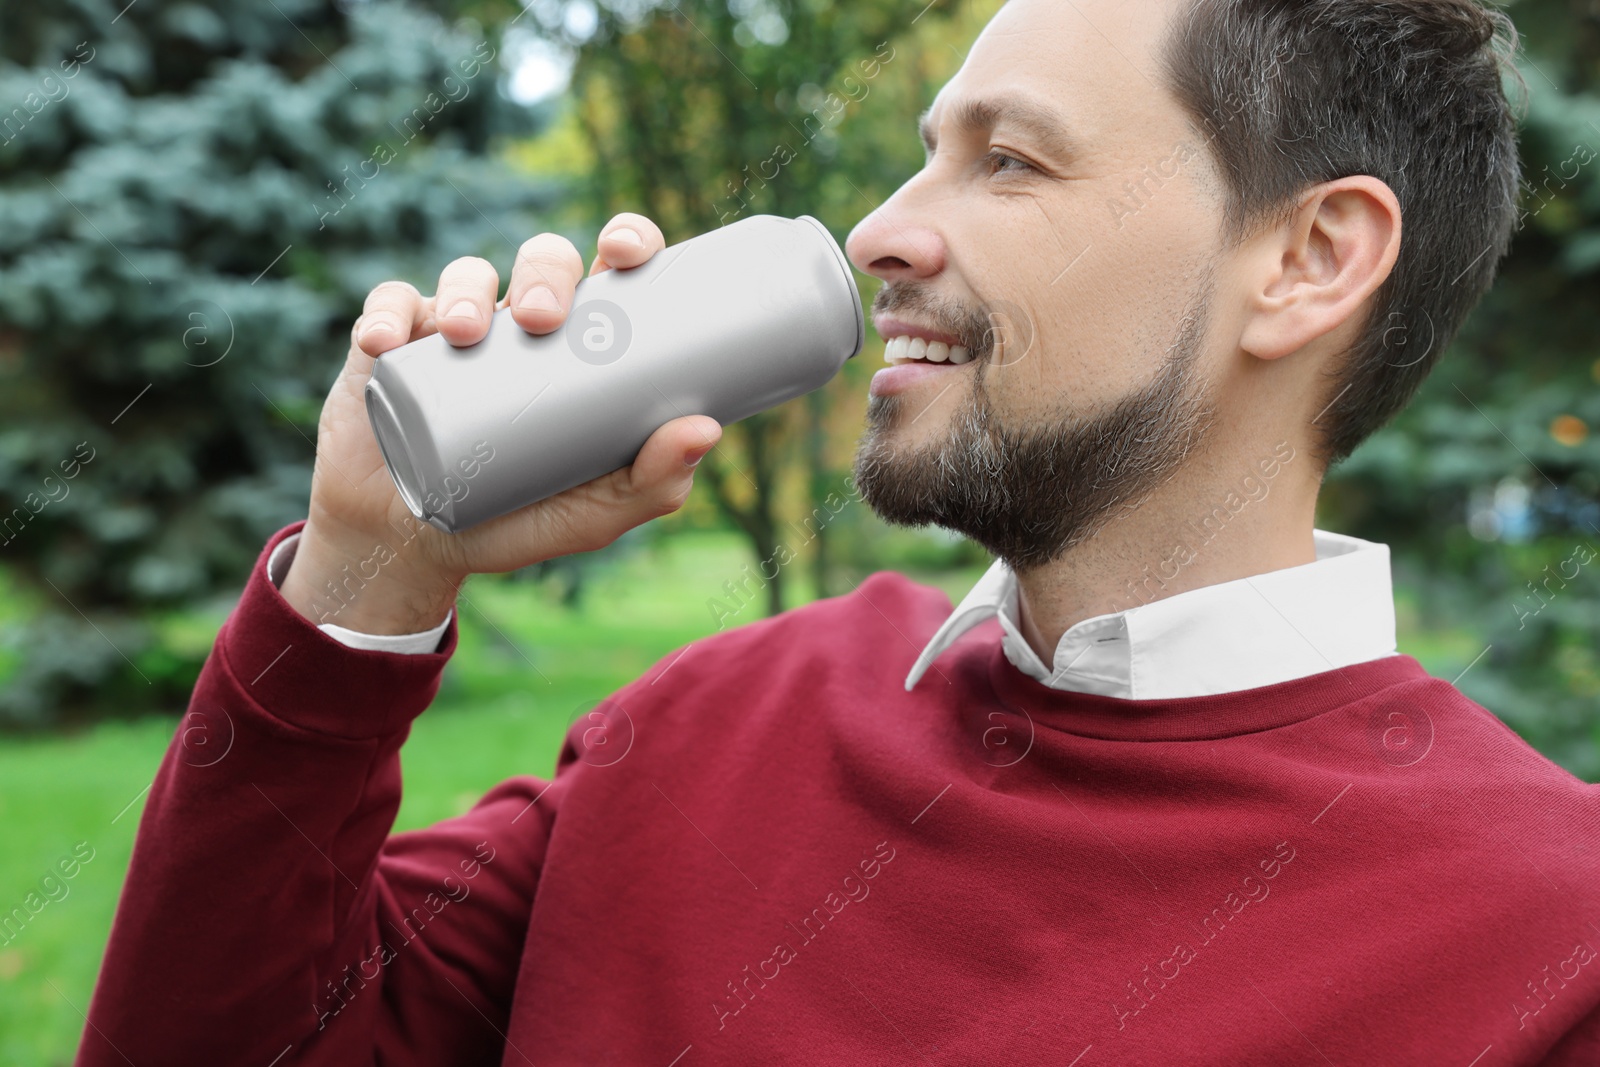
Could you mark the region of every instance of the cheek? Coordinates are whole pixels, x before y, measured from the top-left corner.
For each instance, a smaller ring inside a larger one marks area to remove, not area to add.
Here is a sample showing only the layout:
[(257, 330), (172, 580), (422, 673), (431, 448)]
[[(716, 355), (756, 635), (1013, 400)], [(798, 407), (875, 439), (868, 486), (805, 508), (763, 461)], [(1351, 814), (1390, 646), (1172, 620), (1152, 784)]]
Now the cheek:
[(1032, 335), (986, 368), (985, 387), (997, 411), (1014, 419), (1037, 419), (1058, 416), (1063, 410), (1086, 413), (1124, 394), (1135, 372), (1128, 327), (1138, 318), (1133, 309), (1140, 297), (1106, 277), (1093, 261), (1098, 250), (1093, 248), (1053, 286), (1049, 282), (1061, 273), (1063, 264), (1043, 263), (1042, 279), (1030, 279), (1010, 291), (1026, 293), (1024, 306)]
[[(1098, 241), (1082, 263), (1075, 283), (1061, 299), (1060, 325), (1075, 387), (1084, 403), (1103, 405), (1125, 396), (1132, 388), (1154, 380), (1184, 332), (1214, 251), (1195, 235), (1193, 220), (1164, 218), (1160, 212), (1182, 206), (1179, 194), (1174, 189), (1167, 205), (1153, 200), (1141, 225)], [(1066, 286), (1071, 273), (1057, 287)]]
[(1022, 217), (986, 219), (983, 235), (971, 234), (969, 247), (984, 248), (983, 263), (961, 262), (961, 272), (981, 281), (983, 294), (1025, 310), (1032, 344), (987, 367), (984, 385), (997, 412), (1014, 419), (1038, 419), (1069, 411), (1087, 413), (1102, 409), (1154, 374), (1175, 332), (1188, 293), (1179, 283), (1190, 251), (1170, 233), (1177, 225), (1163, 214), (1161, 198), (1177, 203), (1181, 195), (1169, 187), (1169, 197), (1152, 199), (1136, 220), (1116, 229), (1116, 215), (1102, 203), (1114, 194), (1118, 181), (1109, 178), (1072, 184), (1050, 200), (1031, 201)]
[(952, 264), (986, 299), (1021, 310), (1032, 333), (1031, 346), (985, 368), (984, 387), (995, 410), (1004, 417), (1020, 420), (1054, 417), (1064, 410), (1086, 414), (1102, 410), (1155, 376), (1175, 339), (1203, 267), (1215, 254), (1209, 242), (1214, 225), (1193, 185), (1194, 164), (1190, 162), (1152, 192), (1133, 215), (1112, 209), (1129, 176), (1119, 172), (1067, 184), (1048, 196), (982, 199), (948, 207), (963, 214), (959, 230), (949, 231)]

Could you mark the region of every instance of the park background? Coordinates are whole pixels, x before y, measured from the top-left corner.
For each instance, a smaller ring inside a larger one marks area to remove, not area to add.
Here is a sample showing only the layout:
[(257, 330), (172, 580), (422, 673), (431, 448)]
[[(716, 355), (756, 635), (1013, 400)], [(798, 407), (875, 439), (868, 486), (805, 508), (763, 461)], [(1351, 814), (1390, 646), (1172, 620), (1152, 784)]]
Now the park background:
[[(429, 292), (444, 262), (474, 252), (505, 269), (522, 238), (549, 229), (569, 235), (589, 259), (598, 227), (618, 209), (654, 217), (672, 243), (749, 214), (816, 215), (840, 238), (923, 164), (914, 118), (957, 67), (997, 0), (377, 0), (8, 0), (0, 10), (0, 518), (0, 915), (19, 905), (63, 856), (93, 856), (15, 937), (0, 937), (0, 1064), (67, 1064), (75, 1048), (148, 784), (184, 710), (194, 678), (266, 535), (304, 514), (318, 410), (366, 290), (396, 275)], [(1548, 757), (1591, 782), (1600, 778), (1600, 344), (1600, 7), (1590, 0), (1518, 0), (1507, 7), (1524, 35), (1523, 213), (1499, 282), (1408, 410), (1331, 474), (1318, 525), (1392, 545), (1402, 649), (1494, 711)], [(881, 340), (869, 334), (867, 350), (824, 390), (729, 429), (684, 510), (593, 554), (470, 583), (459, 651), (405, 751), (404, 829), (453, 815), (509, 774), (548, 774), (567, 724), (665, 653), (725, 626), (849, 589), (874, 569), (896, 568), (960, 597), (988, 562), (980, 549), (936, 531), (890, 530), (856, 500), (838, 508)], [(792, 555), (773, 580), (752, 579), (757, 561)]]

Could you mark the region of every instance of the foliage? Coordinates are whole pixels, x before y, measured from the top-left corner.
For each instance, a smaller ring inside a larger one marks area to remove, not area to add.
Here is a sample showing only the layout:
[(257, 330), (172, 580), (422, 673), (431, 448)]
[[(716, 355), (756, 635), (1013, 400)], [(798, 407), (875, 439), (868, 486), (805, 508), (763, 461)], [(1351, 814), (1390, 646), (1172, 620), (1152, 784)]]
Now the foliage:
[(0, 41), (0, 465), (4, 560), (35, 584), (45, 615), (4, 635), (25, 666), (0, 695), (0, 724), (40, 722), (86, 703), (89, 711), (180, 703), (199, 661), (173, 661), (140, 613), (238, 587), (266, 533), (304, 514), (317, 412), (367, 288), (387, 277), (406, 276), (427, 290), (446, 259), (478, 250), (507, 260), (552, 191), (484, 158), (492, 137), (529, 128), (497, 91), (496, 47), (469, 22), (454, 26), (412, 2), (336, 4), (333, 0), (210, 0), (138, 5), (81, 0), (61, 5), (5, 5)]
[[(810, 0), (684, 0), (672, 4), (620, 3), (601, 5), (538, 0), (530, 5), (530, 20), (577, 52), (571, 93), (573, 113), (593, 163), (585, 188), (597, 223), (619, 210), (640, 211), (659, 223), (670, 244), (753, 214), (813, 215), (827, 222), (859, 219), (884, 199), (862, 191), (892, 189), (921, 159), (884, 152), (878, 130), (894, 129), (903, 144), (915, 145), (914, 116), (930, 93), (925, 69), (908, 58), (938, 40), (940, 62), (955, 3), (935, 2), (913, 19), (896, 0), (827, 3)], [(787, 522), (823, 501), (842, 478), (850, 456), (840, 453), (834, 420), (848, 389), (861, 390), (858, 375), (847, 375), (805, 399), (737, 423), (703, 465), (700, 479), (726, 517), (747, 535), (757, 561), (781, 560)], [(821, 528), (807, 539), (813, 585), (834, 591), (829, 529)], [(894, 106), (864, 105), (883, 79), (918, 90)], [(765, 585), (766, 610), (782, 610), (787, 573), (779, 568)], [(964, 4), (966, 40), (1000, 3)], [(845, 121), (853, 124), (847, 136), (837, 131)]]
[(1554, 759), (1591, 780), (1600, 779), (1600, 558), (1582, 564), (1586, 552), (1600, 553), (1600, 307), (1594, 300), (1600, 269), (1600, 23), (1591, 8), (1564, 0), (1523, 0), (1508, 9), (1525, 39), (1520, 66), (1528, 91), (1520, 141), (1525, 179), (1522, 218), (1495, 285), (1410, 407), (1333, 473), (1321, 507), (1325, 523), (1391, 545), (1398, 579), (1418, 592), (1426, 626), (1463, 629), (1475, 636), (1471, 651), (1446, 677), (1461, 671), (1459, 686)]

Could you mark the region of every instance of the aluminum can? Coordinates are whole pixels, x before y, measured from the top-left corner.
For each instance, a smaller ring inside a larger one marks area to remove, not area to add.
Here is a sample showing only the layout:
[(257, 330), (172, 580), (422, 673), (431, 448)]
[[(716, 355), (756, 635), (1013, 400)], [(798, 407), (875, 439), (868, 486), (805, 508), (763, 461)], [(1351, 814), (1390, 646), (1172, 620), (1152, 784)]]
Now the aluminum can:
[(824, 386), (865, 343), (864, 313), (850, 264), (832, 235), (814, 218), (755, 215), (664, 249), (639, 267), (609, 270), (579, 281), (566, 322), (551, 334), (528, 335), (503, 308), (494, 314), (484, 340), (458, 349), (436, 334), (379, 356), (364, 391), (369, 418), (390, 475), (414, 516), (452, 534), (629, 465), (653, 431), (680, 415), (705, 414), (726, 425)]

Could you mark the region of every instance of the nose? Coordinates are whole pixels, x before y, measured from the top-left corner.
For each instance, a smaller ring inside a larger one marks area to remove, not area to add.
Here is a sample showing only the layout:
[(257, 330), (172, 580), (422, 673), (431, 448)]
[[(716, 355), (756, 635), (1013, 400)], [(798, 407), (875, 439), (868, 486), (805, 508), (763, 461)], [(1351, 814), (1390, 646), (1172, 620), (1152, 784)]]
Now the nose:
[(869, 214), (853, 229), (846, 242), (845, 250), (852, 263), (863, 273), (891, 282), (930, 278), (944, 270), (946, 263), (946, 247), (942, 235), (909, 211), (902, 200), (904, 188), (895, 197)]

